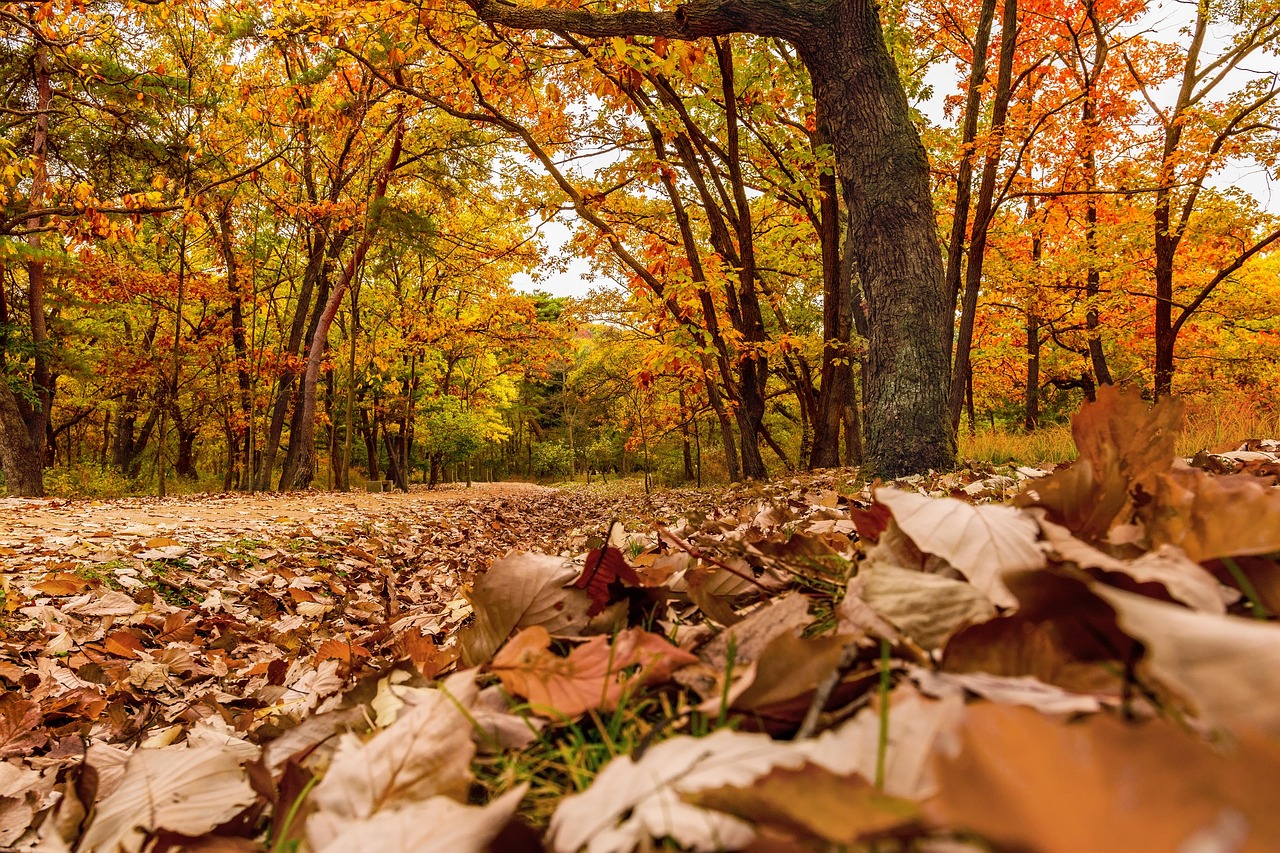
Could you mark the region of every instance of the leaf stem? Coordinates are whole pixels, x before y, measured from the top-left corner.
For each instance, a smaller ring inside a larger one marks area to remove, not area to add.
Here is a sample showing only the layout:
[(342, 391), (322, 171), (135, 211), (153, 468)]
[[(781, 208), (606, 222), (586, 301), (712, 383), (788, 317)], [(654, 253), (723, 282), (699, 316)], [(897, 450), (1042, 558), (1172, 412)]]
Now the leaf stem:
[(1274, 616), (1262, 601), (1256, 589), (1246, 574), (1232, 557), (1225, 556), (1220, 558), (1241, 591), (1249, 601), (1254, 618), (1264, 622), (1269, 620)]
[(882, 638), (880, 642), (880, 660), (881, 668), (879, 689), (880, 707), (879, 720), (880, 724), (876, 758), (875, 777), (874, 783), (877, 790), (883, 791), (887, 751), (889, 740), (890, 709), (889, 696), (891, 681), (891, 670), (890, 645), (888, 641)]

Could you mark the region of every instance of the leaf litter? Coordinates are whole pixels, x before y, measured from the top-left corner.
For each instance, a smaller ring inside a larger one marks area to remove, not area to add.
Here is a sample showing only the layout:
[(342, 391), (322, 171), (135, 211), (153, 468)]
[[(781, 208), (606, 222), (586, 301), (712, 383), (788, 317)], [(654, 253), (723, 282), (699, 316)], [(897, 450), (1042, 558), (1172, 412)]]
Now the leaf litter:
[(930, 849), (938, 845), (1024, 849), (1274, 850), (1280, 771), (1280, 532), (1270, 444), (1256, 440), (1234, 453), (1175, 458), (1181, 407), (1106, 387), (1072, 422), (1080, 459), (1058, 469), (975, 469), (862, 486), (848, 470), (717, 490), (672, 490), (653, 497), (508, 484), (398, 496), (223, 496), (177, 501), (5, 501), (0, 508), (0, 684), (0, 846), (20, 850), (542, 850), (600, 853), (646, 849)]

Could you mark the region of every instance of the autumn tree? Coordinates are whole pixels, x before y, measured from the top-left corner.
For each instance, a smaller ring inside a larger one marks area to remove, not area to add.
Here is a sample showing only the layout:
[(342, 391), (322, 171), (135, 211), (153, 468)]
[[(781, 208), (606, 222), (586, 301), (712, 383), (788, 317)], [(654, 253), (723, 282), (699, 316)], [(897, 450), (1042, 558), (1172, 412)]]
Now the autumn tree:
[(867, 462), (878, 472), (888, 476), (953, 465), (954, 445), (947, 419), (950, 312), (943, 285), (941, 256), (935, 231), (926, 156), (909, 116), (907, 101), (874, 4), (861, 0), (842, 0), (825, 5), (780, 7), (768, 2), (725, 3), (720, 0), (698, 0), (668, 12), (598, 12), (522, 7), (478, 0), (471, 5), (483, 20), (517, 28), (573, 32), (588, 37), (648, 36), (691, 40), (743, 31), (790, 41), (806, 66), (812, 82), (819, 124), (833, 143), (837, 171), (850, 216), (859, 275), (871, 317), (866, 396)]

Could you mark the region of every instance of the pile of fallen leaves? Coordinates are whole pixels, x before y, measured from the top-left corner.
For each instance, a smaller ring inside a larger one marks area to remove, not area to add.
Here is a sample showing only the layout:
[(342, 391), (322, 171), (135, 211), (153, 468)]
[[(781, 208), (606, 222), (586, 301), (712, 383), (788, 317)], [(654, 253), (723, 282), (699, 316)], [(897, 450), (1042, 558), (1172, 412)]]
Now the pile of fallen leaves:
[[(490, 521), (481, 505), (427, 507), (415, 521), (298, 525), (286, 547), (264, 543), (212, 558), (160, 540), (135, 541), (122, 564), (92, 583), (73, 566), (31, 565), (37, 553), (7, 555), (6, 594), (0, 710), (0, 845), (43, 850), (591, 850), (818, 850), (863, 845), (958, 849), (1266, 850), (1280, 839), (1280, 624), (1280, 490), (1272, 485), (1277, 449), (1266, 443), (1185, 463), (1174, 454), (1180, 407), (1107, 389), (1073, 421), (1080, 459), (1056, 471), (966, 472), (855, 491), (840, 477), (744, 488), (680, 514), (596, 506), (550, 537), (550, 553), (515, 551), (494, 562), (455, 555), (466, 523), (523, 526), (559, 497), (534, 496), (522, 516)], [(611, 515), (668, 519), (587, 540)]]

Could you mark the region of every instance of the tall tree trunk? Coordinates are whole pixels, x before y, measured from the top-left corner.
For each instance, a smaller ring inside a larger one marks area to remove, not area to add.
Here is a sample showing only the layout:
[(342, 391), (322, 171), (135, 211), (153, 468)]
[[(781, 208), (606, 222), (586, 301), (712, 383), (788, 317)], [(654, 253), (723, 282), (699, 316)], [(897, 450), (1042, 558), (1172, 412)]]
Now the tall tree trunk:
[[(301, 393), (302, 414), (296, 435), (291, 434), (291, 450), (296, 438), (297, 460), (287, 480), (282, 476), (281, 488), (298, 489), (309, 487), (314, 475), (314, 432), (317, 384), (327, 342), (328, 333), (346, 291), (363, 263), (375, 233), (377, 223), (372, 218), (366, 224), (363, 236), (347, 265), (339, 282), (333, 287), (311, 340)], [(403, 111), (397, 116), (391, 149), (375, 180), (369, 203), (372, 208), (385, 196), (391, 175), (398, 163), (402, 149), (405, 129)], [(407, 474), (401, 484), (407, 491)]]
[[(840, 240), (838, 188), (835, 173), (824, 172), (819, 178), (820, 206), (819, 234), (820, 238), (823, 282), (823, 337), (824, 341), (817, 412), (812, 450), (808, 461), (811, 468), (835, 467), (839, 465), (839, 431), (848, 392), (849, 335), (847, 327), (841, 328), (845, 305), (853, 296), (843, 286), (839, 254)], [(814, 142), (815, 147), (829, 144), (825, 116), (820, 116)]]
[[(44, 308), (46, 265), (41, 253), (41, 216), (27, 220), (28, 234), (26, 240), (33, 254), (26, 265), (28, 277), (27, 303), (34, 364), (32, 378), (33, 405), (23, 405), (7, 386), (0, 398), (0, 425), (5, 433), (0, 439), (0, 458), (3, 462), (8, 493), (14, 496), (43, 497), (43, 469), (46, 463), (46, 451), (53, 383), (48, 358), (49, 341)], [(43, 206), (48, 185), (48, 168), (47, 159), (49, 116), (52, 100), (52, 86), (47, 49), (39, 45), (32, 58), (36, 87), (35, 121), (32, 134), (31, 155), (33, 174), (27, 201), (28, 208), (34, 212)]]
[(969, 245), (959, 329), (951, 378), (950, 415), (952, 431), (958, 429), (966, 386), (972, 382), (971, 356), (972, 341), (989, 228), (995, 212), (995, 187), (1004, 133), (1004, 126), (1011, 94), (1012, 69), (1017, 41), (1017, 0), (1004, 0), (1001, 25), (1001, 46), (989, 135)]
[(971, 197), (974, 148), (981, 105), (980, 101), (981, 91), (986, 82), (987, 54), (995, 7), (995, 0), (982, 0), (978, 24), (973, 44), (973, 60), (967, 88), (961, 139), (961, 157), (958, 169), (954, 213), (945, 272), (946, 285), (950, 296), (950, 303), (954, 306), (959, 297), (963, 276), (964, 259)]
[(16, 397), (7, 382), (0, 381), (0, 464), (3, 468), (7, 492), (11, 496), (43, 497), (43, 464), (38, 447), (32, 445), (25, 421)]
[[(855, 236), (856, 258), (872, 321), (867, 362), (867, 456), (876, 474), (890, 477), (955, 465), (955, 444), (948, 417), (949, 351), (954, 307), (948, 305), (930, 190), (928, 160), (909, 113), (906, 96), (883, 35), (876, 4), (868, 0), (834, 0), (830, 3), (784, 4), (766, 0), (692, 0), (673, 11), (602, 13), (476, 0), (467, 0), (482, 19), (525, 29), (566, 30), (589, 36), (659, 35), (670, 38), (700, 38), (745, 31), (792, 41), (808, 69), (819, 108), (829, 117), (838, 172)], [(744, 450), (744, 473), (751, 477), (756, 458), (749, 464)], [(756, 436), (743, 433), (743, 447)], [(753, 404), (744, 388), (744, 407)], [(749, 429), (754, 413), (743, 416)]]
[(837, 2), (832, 25), (797, 43), (813, 81), (815, 97), (829, 115), (840, 177), (854, 235), (853, 243), (861, 287), (867, 299), (870, 325), (866, 388), (866, 463), (876, 475), (888, 477), (954, 466), (955, 444), (947, 416), (952, 309), (948, 302), (932, 207), (927, 156), (909, 116), (905, 94), (883, 36), (875, 4), (859, 0)]

